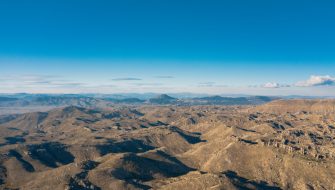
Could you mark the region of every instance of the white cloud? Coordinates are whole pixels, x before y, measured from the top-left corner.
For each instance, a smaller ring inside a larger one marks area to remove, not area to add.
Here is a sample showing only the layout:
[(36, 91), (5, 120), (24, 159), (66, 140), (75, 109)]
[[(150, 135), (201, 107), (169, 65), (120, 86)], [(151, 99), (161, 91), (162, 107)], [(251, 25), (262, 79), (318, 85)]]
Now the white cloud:
[(269, 82), (263, 85), (264, 88), (279, 88), (280, 86), (280, 84), (279, 83)]
[(335, 85), (335, 78), (332, 77), (328, 75), (322, 76), (320, 76), (312, 75), (309, 79), (304, 81), (300, 81), (295, 84), (295, 86), (302, 87), (322, 86), (330, 86)]
[(279, 88), (286, 87), (290, 87), (290, 85), (275, 83), (277, 82), (269, 82), (261, 86), (264, 88)]
[(312, 75), (309, 79), (302, 81), (300, 81), (296, 83), (291, 85), (281, 84), (274, 82), (269, 82), (265, 84), (264, 84), (260, 87), (267, 88), (273, 88), (292, 87), (304, 87), (323, 86), (335, 86), (335, 78), (328, 75), (323, 76)]

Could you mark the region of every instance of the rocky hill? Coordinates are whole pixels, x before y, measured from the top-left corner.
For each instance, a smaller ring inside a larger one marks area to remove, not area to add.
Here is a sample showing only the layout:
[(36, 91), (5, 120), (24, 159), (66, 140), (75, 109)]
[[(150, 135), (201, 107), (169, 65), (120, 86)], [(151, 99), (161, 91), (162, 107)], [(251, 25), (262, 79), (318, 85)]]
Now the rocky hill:
[(257, 111), (268, 112), (273, 112), (280, 113), (289, 112), (293, 113), (298, 112), (306, 112), (327, 113), (334, 113), (335, 111), (335, 99), (315, 99), (311, 100), (307, 99), (295, 99), (293, 100), (277, 100), (263, 105), (256, 108)]
[[(94, 189), (172, 189), (322, 189), (333, 189), (335, 170), (335, 114), (304, 110), (313, 107), (328, 109), (329, 100), (303, 103), (296, 100), (301, 107), (293, 112), (287, 112), (286, 107), (265, 110), (266, 106), (270, 107), (274, 104), (254, 106), (157, 106), (153, 105), (139, 106), (116, 106), (92, 109), (75, 106), (59, 108), (44, 112), (34, 112), (3, 117), (0, 124), (0, 189)], [(273, 105), (291, 105), (292, 102), (278, 101)]]
[(149, 99), (149, 101), (148, 102), (152, 104), (171, 104), (176, 103), (177, 99), (172, 97), (165, 94), (160, 94), (162, 95), (159, 95), (153, 98)]

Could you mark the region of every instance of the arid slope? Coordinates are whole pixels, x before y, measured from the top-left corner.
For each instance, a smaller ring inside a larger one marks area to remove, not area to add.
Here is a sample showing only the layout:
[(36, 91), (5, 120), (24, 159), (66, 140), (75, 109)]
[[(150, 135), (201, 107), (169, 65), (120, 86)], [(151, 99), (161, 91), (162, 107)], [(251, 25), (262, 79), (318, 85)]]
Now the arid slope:
[(135, 107), (122, 106), (100, 109), (93, 109), (74, 107), (59, 108), (46, 112), (37, 112), (18, 115), (4, 119), (0, 125), (0, 183), (2, 189), (94, 189), (254, 189), (334, 189), (335, 161), (335, 116), (331, 110), (332, 100), (295, 100), (293, 101), (277, 101), (256, 107), (244, 106), (142, 106)]

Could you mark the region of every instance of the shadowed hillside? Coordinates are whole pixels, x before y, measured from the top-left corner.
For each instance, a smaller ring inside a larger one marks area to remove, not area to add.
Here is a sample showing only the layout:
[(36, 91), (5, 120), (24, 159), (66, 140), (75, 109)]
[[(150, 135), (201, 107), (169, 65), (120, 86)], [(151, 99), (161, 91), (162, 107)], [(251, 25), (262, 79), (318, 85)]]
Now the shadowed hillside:
[[(5, 189), (91, 189), (95, 190), (108, 189), (222, 189), (333, 189), (334, 164), (335, 156), (334, 141), (335, 137), (334, 114), (323, 114), (331, 112), (332, 100), (296, 100), (284, 101), (280, 100), (258, 106), (161, 106), (149, 105), (104, 107), (96, 109), (73, 106), (58, 108), (47, 111), (3, 116), (0, 125), (0, 188)], [(221, 97), (213, 97), (221, 101)]]

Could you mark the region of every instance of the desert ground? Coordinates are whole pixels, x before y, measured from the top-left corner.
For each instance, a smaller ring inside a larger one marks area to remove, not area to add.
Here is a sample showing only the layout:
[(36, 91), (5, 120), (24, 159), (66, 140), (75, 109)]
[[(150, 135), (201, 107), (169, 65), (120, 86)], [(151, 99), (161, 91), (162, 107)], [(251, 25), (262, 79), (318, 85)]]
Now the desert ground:
[(93, 190), (154, 189), (188, 189), (192, 190), (213, 189), (304, 189), (308, 190), (321, 189), (335, 189), (335, 100), (276, 100), (260, 105), (148, 105), (120, 105), (92, 108), (76, 106), (57, 107), (37, 112), (33, 110), (23, 113), (0, 115), (0, 188), (30, 190), (44, 189), (57, 190), (74, 190), (89, 189)]

